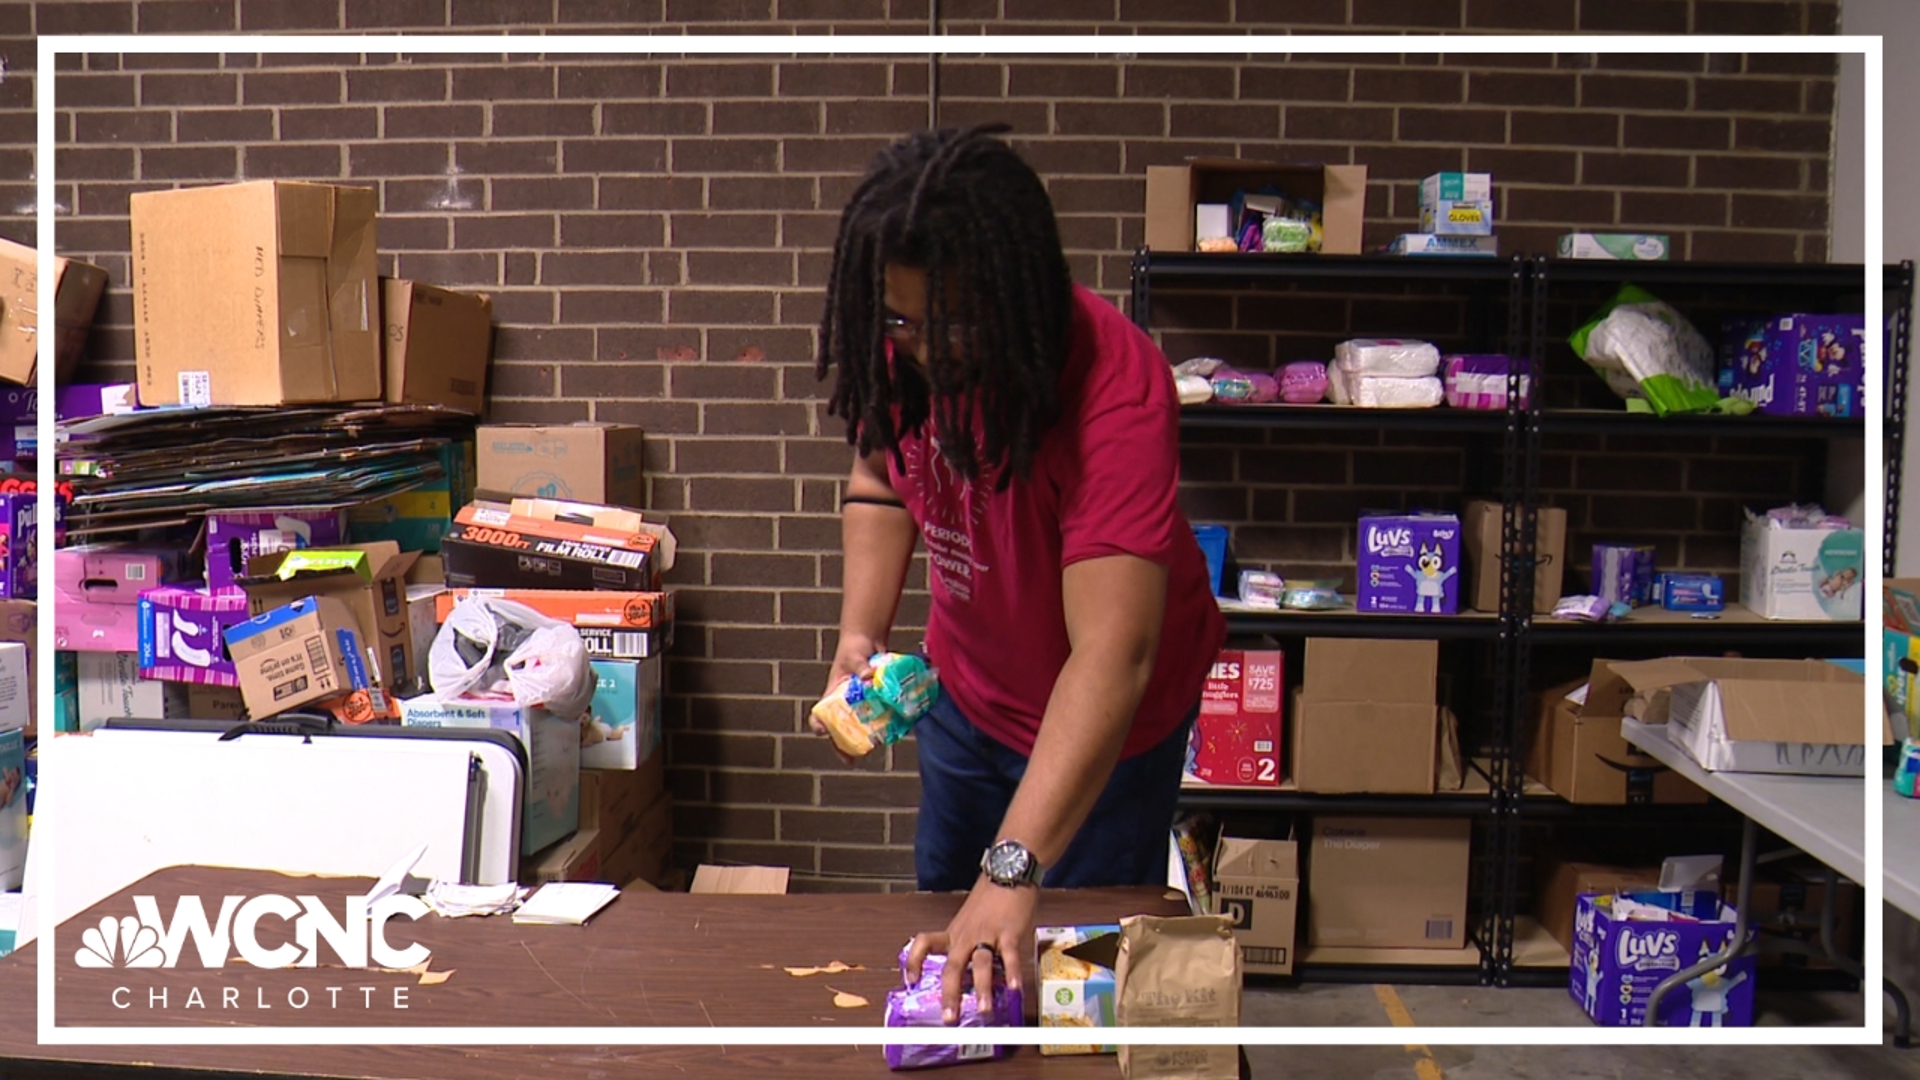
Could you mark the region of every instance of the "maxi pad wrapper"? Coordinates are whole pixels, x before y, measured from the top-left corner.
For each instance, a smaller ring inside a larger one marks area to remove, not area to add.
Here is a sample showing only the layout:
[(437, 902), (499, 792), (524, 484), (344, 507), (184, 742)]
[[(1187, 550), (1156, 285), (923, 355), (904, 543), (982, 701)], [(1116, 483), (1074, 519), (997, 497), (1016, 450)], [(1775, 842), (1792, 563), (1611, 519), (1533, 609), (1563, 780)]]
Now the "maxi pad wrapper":
[[(942, 1027), (941, 977), (948, 957), (935, 953), (924, 960), (920, 980), (888, 992), (883, 1019), (886, 1027)], [(885, 1057), (890, 1070), (918, 1069), (1005, 1058), (1012, 1053), (1012, 1047), (989, 1045), (902, 1045), (885, 1046)], [(1018, 1027), (1022, 1024), (1023, 1004), (1019, 991), (1006, 987), (1002, 963), (996, 957), (990, 1007), (984, 1010), (969, 981), (960, 1006), (958, 1028)], [(908, 946), (900, 952), (901, 976), (906, 979)]]

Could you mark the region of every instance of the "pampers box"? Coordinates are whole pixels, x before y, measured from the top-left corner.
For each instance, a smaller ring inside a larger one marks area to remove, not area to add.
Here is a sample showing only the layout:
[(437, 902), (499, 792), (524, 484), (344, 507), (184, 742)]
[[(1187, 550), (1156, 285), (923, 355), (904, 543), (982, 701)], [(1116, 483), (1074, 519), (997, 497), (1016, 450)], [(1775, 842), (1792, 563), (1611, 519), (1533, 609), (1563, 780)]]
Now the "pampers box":
[(523, 796), (520, 852), (524, 855), (537, 852), (577, 831), (579, 820), (580, 739), (578, 723), (561, 719), (541, 708), (520, 706), (510, 699), (474, 699), (442, 700), (430, 694), (400, 702), (403, 726), (486, 728), (514, 732), (528, 751), (529, 771)]
[(1364, 613), (1456, 614), (1458, 609), (1461, 530), (1458, 518), (1451, 514), (1413, 514), (1363, 517), (1359, 521), (1357, 609)]
[(581, 768), (634, 770), (656, 752), (662, 741), (661, 713), (662, 657), (656, 656), (646, 660), (594, 660), (590, 663), (597, 682), (586, 723), (582, 726), (580, 761)]
[(1757, 412), (1773, 415), (1848, 418), (1862, 415), (1860, 396), (1863, 374), (1864, 317), (1860, 315), (1821, 315), (1793, 314), (1778, 316), (1752, 329), (1732, 350), (1733, 395), (1752, 401)]
[[(1663, 979), (1691, 967), (1728, 945), (1734, 937), (1735, 910), (1710, 897), (1705, 901), (1717, 907), (1717, 918), (1710, 921), (1656, 921), (1618, 917), (1628, 902), (1640, 901), (1641, 912), (1659, 918), (1673, 894), (1626, 895), (1586, 894), (1578, 898), (1574, 924), (1575, 937), (1569, 987), (1573, 999), (1599, 1025), (1613, 1027), (1642, 1026), (1651, 994)], [(1752, 1025), (1757, 957), (1752, 952), (1676, 988), (1663, 999), (1658, 1020), (1663, 1027), (1743, 1027)]]

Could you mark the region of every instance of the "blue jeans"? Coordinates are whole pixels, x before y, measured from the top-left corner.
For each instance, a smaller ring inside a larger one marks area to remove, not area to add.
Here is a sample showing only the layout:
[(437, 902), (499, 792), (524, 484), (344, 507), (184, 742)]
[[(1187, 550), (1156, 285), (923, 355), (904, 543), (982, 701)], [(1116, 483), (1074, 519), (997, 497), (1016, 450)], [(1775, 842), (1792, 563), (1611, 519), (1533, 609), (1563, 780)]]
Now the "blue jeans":
[[(991, 845), (1028, 764), (1028, 758), (983, 733), (966, 718), (945, 693), (916, 725), (922, 793), (915, 840), (915, 862), (918, 886), (922, 891), (961, 891), (971, 889), (979, 876), (981, 855)], [(1165, 884), (1169, 833), (1175, 812), (1193, 714), (1176, 731), (1145, 752), (1119, 762), (1085, 823), (1057, 863), (1046, 868), (1043, 884), (1057, 889)]]

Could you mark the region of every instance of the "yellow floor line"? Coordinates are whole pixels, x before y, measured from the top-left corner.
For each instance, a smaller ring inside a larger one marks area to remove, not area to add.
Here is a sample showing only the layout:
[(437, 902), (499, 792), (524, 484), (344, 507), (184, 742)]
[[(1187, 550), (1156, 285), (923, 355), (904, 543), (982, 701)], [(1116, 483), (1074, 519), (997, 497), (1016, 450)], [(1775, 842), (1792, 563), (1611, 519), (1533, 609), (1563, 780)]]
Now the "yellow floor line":
[[(1373, 988), (1377, 997), (1393, 1026), (1407, 1028), (1414, 1027), (1415, 1023), (1403, 1001), (1391, 986), (1377, 985)], [(1418, 1055), (1414, 1064), (1417, 1080), (1444, 1080), (1444, 1072), (1425, 1045), (1406, 1045), (1407, 1052)]]

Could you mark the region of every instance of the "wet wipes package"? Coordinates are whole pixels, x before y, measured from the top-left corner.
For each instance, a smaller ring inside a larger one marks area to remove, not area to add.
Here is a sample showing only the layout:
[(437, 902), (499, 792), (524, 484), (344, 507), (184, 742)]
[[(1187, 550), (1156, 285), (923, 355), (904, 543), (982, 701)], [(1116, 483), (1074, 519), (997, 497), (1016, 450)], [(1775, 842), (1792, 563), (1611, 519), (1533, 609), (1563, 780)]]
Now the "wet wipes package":
[(1365, 613), (1456, 614), (1458, 609), (1461, 528), (1455, 514), (1422, 514), (1362, 516), (1358, 530), (1359, 551), (1357, 609)]
[[(1574, 925), (1575, 939), (1569, 986), (1572, 999), (1599, 1025), (1613, 1027), (1642, 1026), (1651, 994), (1663, 979), (1690, 968), (1733, 942), (1735, 910), (1704, 893), (1692, 909), (1704, 919), (1671, 909), (1672, 893), (1587, 894), (1578, 898)], [(1663, 999), (1657, 1020), (1661, 1026), (1737, 1027), (1752, 1026), (1757, 957), (1751, 953), (1678, 986)]]

